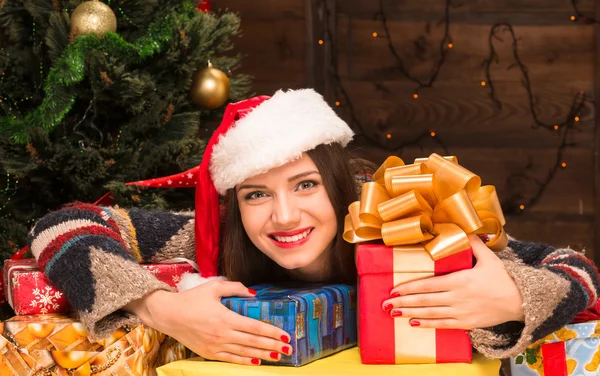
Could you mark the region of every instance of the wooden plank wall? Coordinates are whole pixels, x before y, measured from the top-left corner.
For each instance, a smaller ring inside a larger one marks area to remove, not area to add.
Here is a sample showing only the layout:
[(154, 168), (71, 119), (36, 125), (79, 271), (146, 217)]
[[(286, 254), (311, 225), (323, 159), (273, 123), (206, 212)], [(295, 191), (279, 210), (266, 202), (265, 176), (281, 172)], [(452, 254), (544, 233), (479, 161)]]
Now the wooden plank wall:
[[(494, 184), (503, 200), (522, 192), (522, 199), (511, 202), (507, 212), (511, 212), (535, 194), (537, 186), (530, 182), (508, 183), (510, 176), (521, 173), (541, 181), (555, 162), (561, 133), (535, 128), (520, 69), (506, 69), (515, 63), (509, 33), (501, 32), (492, 42), (498, 54), (498, 61), (492, 64), (491, 75), (502, 108), (495, 107), (491, 101), (489, 87), (480, 85), (486, 79), (482, 63), (490, 54), (489, 36), (492, 25), (501, 21), (511, 24), (518, 39), (518, 52), (529, 73), (539, 119), (550, 124), (564, 122), (576, 93), (583, 90), (589, 98), (580, 114), (580, 120), (569, 138), (570, 146), (564, 153), (566, 168), (560, 169), (536, 204), (508, 217), (507, 229), (513, 237), (582, 249), (592, 258), (595, 238), (594, 183), (595, 120), (593, 104), (596, 56), (594, 26), (570, 21), (573, 9), (569, 0), (452, 0), (450, 10), (450, 34), (453, 45), (432, 88), (421, 89), (418, 99), (413, 98), (417, 85), (398, 72), (396, 59), (390, 51), (381, 20), (374, 16), (379, 12), (379, 1), (372, 0), (219, 0), (213, 2), (213, 8), (228, 8), (240, 13), (244, 35), (236, 44), (236, 51), (244, 53), (243, 72), (253, 74), (255, 92), (269, 94), (281, 87), (317, 86), (332, 103), (340, 100), (339, 113), (351, 122), (350, 103), (355, 115), (369, 139), (359, 136), (354, 146), (358, 154), (379, 163), (398, 145), (429, 130), (434, 130), (437, 138), (427, 137), (417, 145), (399, 150), (397, 154), (407, 161), (435, 152), (455, 154), (464, 166), (479, 174), (485, 184)], [(439, 45), (444, 29), (445, 0), (384, 0), (383, 5), (393, 43), (410, 74), (427, 81), (440, 56)], [(330, 60), (325, 50), (334, 54), (341, 83), (350, 100), (348, 104), (331, 79)], [(581, 0), (578, 7), (584, 14), (595, 15), (595, 0)], [(317, 34), (331, 27), (333, 42)], [(323, 3), (334, 15), (328, 20), (323, 14)], [(327, 82), (318, 81), (326, 72)], [(317, 46), (318, 38), (326, 42)], [(595, 260), (600, 261), (600, 249)]]
[(278, 88), (300, 88), (305, 86), (307, 78), (313, 73), (306, 70), (307, 49), (307, 37), (308, 21), (305, 16), (306, 5), (304, 0), (259, 0), (255, 1), (241, 0), (216, 0), (211, 2), (211, 11), (228, 10), (238, 13), (241, 19), (242, 35), (234, 40), (234, 53), (242, 53), (242, 72), (254, 76), (253, 89), (256, 94), (272, 95)]

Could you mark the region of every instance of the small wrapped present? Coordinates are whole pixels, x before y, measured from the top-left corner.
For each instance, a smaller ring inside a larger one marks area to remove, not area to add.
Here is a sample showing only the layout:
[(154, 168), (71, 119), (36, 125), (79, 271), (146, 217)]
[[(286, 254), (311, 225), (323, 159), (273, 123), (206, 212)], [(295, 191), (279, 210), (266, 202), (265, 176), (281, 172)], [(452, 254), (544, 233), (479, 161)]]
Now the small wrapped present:
[(228, 298), (222, 299), (223, 304), (230, 309), (242, 315), (266, 322), (278, 327), (290, 334), (293, 351), (291, 355), (282, 355), (281, 360), (272, 364), (283, 365), (300, 366), (342, 350), (356, 345), (357, 340), (356, 321), (356, 290), (354, 286), (342, 285), (312, 285), (299, 288), (287, 288), (264, 284), (252, 287), (258, 292), (255, 298)]
[[(9, 260), (5, 262), (3, 275), (6, 299), (17, 315), (25, 315), (55, 313), (66, 313), (70, 311), (70, 305), (63, 293), (53, 286), (44, 274), (40, 270), (34, 258), (18, 260)], [(192, 273), (196, 272), (193, 266), (187, 262), (168, 264), (147, 264), (141, 265), (147, 270), (151, 272), (160, 280), (175, 288), (184, 273)]]
[(175, 340), (151, 328), (142, 325), (131, 328), (121, 328), (110, 336), (97, 342), (88, 341), (86, 328), (80, 323), (66, 316), (50, 314), (45, 315), (15, 316), (1, 324), (0, 347), (0, 375), (7, 376), (42, 375), (71, 376), (88, 376), (93, 374), (98, 376), (121, 375), (139, 376), (156, 375), (155, 368), (170, 362), (185, 359), (191, 355), (185, 347)]
[(472, 267), (472, 254), (468, 234), (485, 234), (488, 248), (498, 251), (504, 249), (508, 241), (503, 228), (505, 222), (494, 187), (481, 185), (481, 178), (459, 165), (455, 157), (442, 157), (434, 153), (428, 158), (417, 159), (414, 164), (407, 165), (398, 157), (389, 157), (373, 176), (373, 182), (363, 183), (361, 200), (351, 204), (345, 221), (344, 240), (357, 244), (356, 257), (359, 280), (359, 347), (363, 363), (374, 364), (437, 363), (470, 362), (472, 356), (471, 343), (465, 330), (412, 328), (409, 324), (410, 317), (392, 317), (382, 310), (383, 301), (389, 298), (392, 289), (402, 283), (465, 269)]
[[(600, 374), (600, 299), (596, 306), (579, 314), (571, 325), (569, 324), (530, 346), (520, 355), (510, 358), (510, 366), (512, 375), (534, 376), (562, 376), (567, 375), (590, 376)], [(582, 321), (582, 319), (595, 319), (590, 321)]]
[(19, 260), (6, 260), (4, 267), (4, 274), (3, 272), (6, 299), (17, 315), (24, 315), (54, 313), (66, 313), (71, 309), (68, 301), (64, 294), (52, 285), (44, 274), (41, 272), (35, 259), (30, 258)]

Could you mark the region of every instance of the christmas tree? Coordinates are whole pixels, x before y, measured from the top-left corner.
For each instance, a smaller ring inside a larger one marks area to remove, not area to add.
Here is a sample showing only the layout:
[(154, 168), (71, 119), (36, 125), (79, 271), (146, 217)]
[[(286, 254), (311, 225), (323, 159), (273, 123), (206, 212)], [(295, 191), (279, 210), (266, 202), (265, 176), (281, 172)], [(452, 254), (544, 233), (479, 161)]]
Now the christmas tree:
[(218, 123), (224, 103), (242, 99), (248, 95), (250, 78), (243, 75), (232, 75), (239, 63), (239, 57), (226, 52), (232, 49), (232, 37), (239, 33), (239, 17), (227, 12), (218, 14), (199, 11), (193, 3), (180, 0), (113, 0), (83, 2), (79, 0), (0, 0), (0, 263), (25, 244), (27, 231), (35, 221), (48, 212), (73, 201), (94, 202), (109, 191), (118, 205), (171, 209), (193, 208), (193, 190), (141, 190), (123, 183), (178, 173), (199, 164), (204, 142)]

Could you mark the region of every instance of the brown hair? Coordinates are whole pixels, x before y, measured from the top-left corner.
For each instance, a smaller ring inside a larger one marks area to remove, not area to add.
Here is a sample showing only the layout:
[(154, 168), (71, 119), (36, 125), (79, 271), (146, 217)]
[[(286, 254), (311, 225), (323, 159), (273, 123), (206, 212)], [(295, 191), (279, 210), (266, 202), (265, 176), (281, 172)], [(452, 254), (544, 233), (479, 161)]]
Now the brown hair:
[[(326, 145), (320, 145), (306, 153), (316, 165), (323, 179), (323, 183), (336, 214), (337, 222), (337, 234), (333, 241), (330, 255), (331, 279), (323, 282), (344, 283), (355, 283), (356, 279), (353, 246), (342, 239), (345, 215), (349, 204), (358, 199), (357, 182), (355, 178), (356, 173), (362, 174), (369, 173), (371, 166), (368, 161), (360, 160), (352, 161), (347, 151), (338, 143)], [(219, 264), (219, 271), (230, 280), (239, 281), (247, 285), (281, 282), (289, 279), (284, 270), (255, 246), (250, 240), (243, 227), (235, 189), (229, 189), (226, 195), (225, 204), (226, 208), (222, 230)]]

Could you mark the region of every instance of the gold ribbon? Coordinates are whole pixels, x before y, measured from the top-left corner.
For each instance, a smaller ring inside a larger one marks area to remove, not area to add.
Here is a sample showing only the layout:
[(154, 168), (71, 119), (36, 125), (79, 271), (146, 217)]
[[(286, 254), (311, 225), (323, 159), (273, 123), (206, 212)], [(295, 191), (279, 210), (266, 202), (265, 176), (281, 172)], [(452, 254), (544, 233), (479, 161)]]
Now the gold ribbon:
[(351, 204), (348, 209), (349, 213), (345, 218), (344, 239), (351, 243), (357, 243), (380, 239), (388, 246), (410, 246), (426, 250), (434, 261), (457, 253), (470, 247), (467, 234), (493, 234), (486, 246), (495, 251), (502, 251), (509, 241), (504, 230), (505, 220), (494, 186), (481, 186), (481, 178), (458, 164), (457, 157), (443, 157), (434, 153), (430, 157), (416, 159), (412, 165), (406, 165), (399, 157), (391, 156), (380, 166), (373, 176), (374, 182), (363, 183), (361, 200)]

